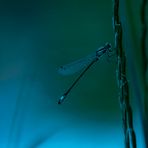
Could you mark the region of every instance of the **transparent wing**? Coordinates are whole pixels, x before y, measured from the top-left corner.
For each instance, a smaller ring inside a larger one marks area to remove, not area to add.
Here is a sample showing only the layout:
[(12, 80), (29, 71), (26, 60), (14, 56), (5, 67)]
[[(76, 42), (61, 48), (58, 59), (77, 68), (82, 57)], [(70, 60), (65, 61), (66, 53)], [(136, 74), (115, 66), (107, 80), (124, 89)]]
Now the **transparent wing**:
[(75, 61), (69, 64), (67, 64), (63, 66), (61, 66), (58, 70), (59, 73), (63, 75), (70, 75), (75, 73), (81, 70), (87, 66), (91, 61), (92, 63), (92, 59), (93, 61), (95, 57), (96, 59), (96, 53), (92, 53), (94, 54), (91, 54), (81, 59)]

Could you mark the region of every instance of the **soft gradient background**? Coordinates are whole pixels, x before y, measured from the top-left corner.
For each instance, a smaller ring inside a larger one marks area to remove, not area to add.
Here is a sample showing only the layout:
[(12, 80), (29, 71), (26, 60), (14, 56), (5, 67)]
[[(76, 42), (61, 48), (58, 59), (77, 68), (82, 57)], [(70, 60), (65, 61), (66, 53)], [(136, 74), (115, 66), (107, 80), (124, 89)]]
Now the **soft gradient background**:
[[(118, 92), (116, 84), (116, 67), (114, 58), (109, 61), (104, 57), (95, 65), (91, 68), (69, 95), (67, 99), (61, 106), (57, 104), (58, 99), (66, 90), (71, 84), (78, 74), (65, 77), (58, 74), (57, 71), (58, 67), (83, 57), (93, 52), (99, 47), (103, 45), (107, 42), (114, 44), (114, 36), (112, 26), (112, 1), (108, 0), (52, 0), (54, 1), (46, 0), (42, 1), (24, 0), (20, 1), (16, 0), (11, 1), (7, 0), (1, 0), (0, 3), (0, 132), (0, 147), (3, 148), (91, 148), (124, 148), (124, 139), (121, 118), (121, 113), (118, 100)], [(132, 32), (133, 26), (137, 34), (136, 38), (139, 38), (140, 23), (138, 17), (131, 20), (132, 14), (138, 13), (140, 1), (137, 3), (131, 1), (131, 4), (125, 2), (124, 6), (134, 11), (130, 14), (127, 10), (122, 10), (123, 22), (128, 29), (131, 39), (128, 35), (123, 39), (128, 40), (127, 49), (128, 59), (131, 52), (132, 53), (136, 69), (136, 73), (140, 73), (140, 65), (139, 48), (135, 49), (136, 55), (130, 47), (131, 40), (138, 44), (132, 37)], [(134, 96), (133, 83), (131, 83), (131, 102), (134, 114), (134, 127), (136, 131), (138, 148), (144, 148), (140, 117), (137, 103)], [(124, 11), (126, 12), (127, 19), (124, 20)], [(129, 76), (129, 82), (134, 81)], [(135, 12), (135, 7), (138, 10)], [(129, 74), (131, 72), (129, 67)], [(136, 26), (128, 25), (132, 24)], [(140, 81), (140, 75), (138, 80)]]

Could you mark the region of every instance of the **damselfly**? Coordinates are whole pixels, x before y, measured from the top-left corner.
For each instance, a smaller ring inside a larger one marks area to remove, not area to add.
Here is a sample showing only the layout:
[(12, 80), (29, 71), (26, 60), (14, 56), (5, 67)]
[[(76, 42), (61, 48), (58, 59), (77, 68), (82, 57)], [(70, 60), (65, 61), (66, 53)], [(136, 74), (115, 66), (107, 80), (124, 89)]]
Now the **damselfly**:
[(86, 57), (79, 60), (75, 61), (71, 63), (60, 67), (58, 71), (60, 74), (64, 75), (68, 75), (73, 74), (83, 69), (84, 68), (85, 68), (82, 72), (72, 84), (69, 88), (61, 97), (58, 101), (58, 104), (60, 104), (64, 101), (66, 97), (79, 80), (90, 67), (96, 62), (105, 54), (109, 54), (111, 51), (112, 53), (111, 48), (111, 44), (107, 43), (102, 47), (101, 47), (97, 50), (96, 51), (96, 52), (87, 56)]

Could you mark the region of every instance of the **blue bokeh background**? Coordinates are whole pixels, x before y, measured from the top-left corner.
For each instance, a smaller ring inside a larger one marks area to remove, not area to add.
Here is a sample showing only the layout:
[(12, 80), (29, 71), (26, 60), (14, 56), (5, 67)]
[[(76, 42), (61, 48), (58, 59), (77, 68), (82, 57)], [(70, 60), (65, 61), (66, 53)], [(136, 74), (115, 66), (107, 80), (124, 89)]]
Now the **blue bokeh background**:
[[(115, 148), (124, 148), (124, 139), (122, 126), (121, 115), (118, 99), (118, 92), (116, 84), (116, 67), (114, 58), (108, 61), (105, 56), (96, 64), (91, 68), (69, 95), (67, 99), (61, 106), (57, 104), (58, 99), (71, 84), (78, 74), (65, 77), (58, 74), (58, 67), (83, 57), (94, 52), (99, 47), (103, 45), (107, 42), (114, 44), (114, 36), (112, 26), (112, 1), (108, 0), (101, 1), (93, 0), (73, 0), (35, 1), (31, 0), (19, 1), (15, 0), (11, 1), (7, 0), (1, 0), (0, 5), (0, 132), (0, 148), (45, 148), (49, 147), (54, 148)], [(143, 140), (140, 119), (138, 111), (136, 107), (134, 99), (131, 100), (134, 107), (134, 115), (135, 127), (138, 138), (138, 144), (139, 148), (143, 148)]]

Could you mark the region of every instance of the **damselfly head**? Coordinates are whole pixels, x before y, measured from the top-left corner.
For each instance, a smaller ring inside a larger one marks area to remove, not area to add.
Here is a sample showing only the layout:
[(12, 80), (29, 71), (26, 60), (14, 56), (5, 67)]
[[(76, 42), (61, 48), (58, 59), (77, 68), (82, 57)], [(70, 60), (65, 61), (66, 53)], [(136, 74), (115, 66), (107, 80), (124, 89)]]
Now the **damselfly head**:
[(111, 51), (112, 47), (110, 43), (106, 42), (108, 43), (106, 43), (104, 48), (108, 49), (108, 51)]

